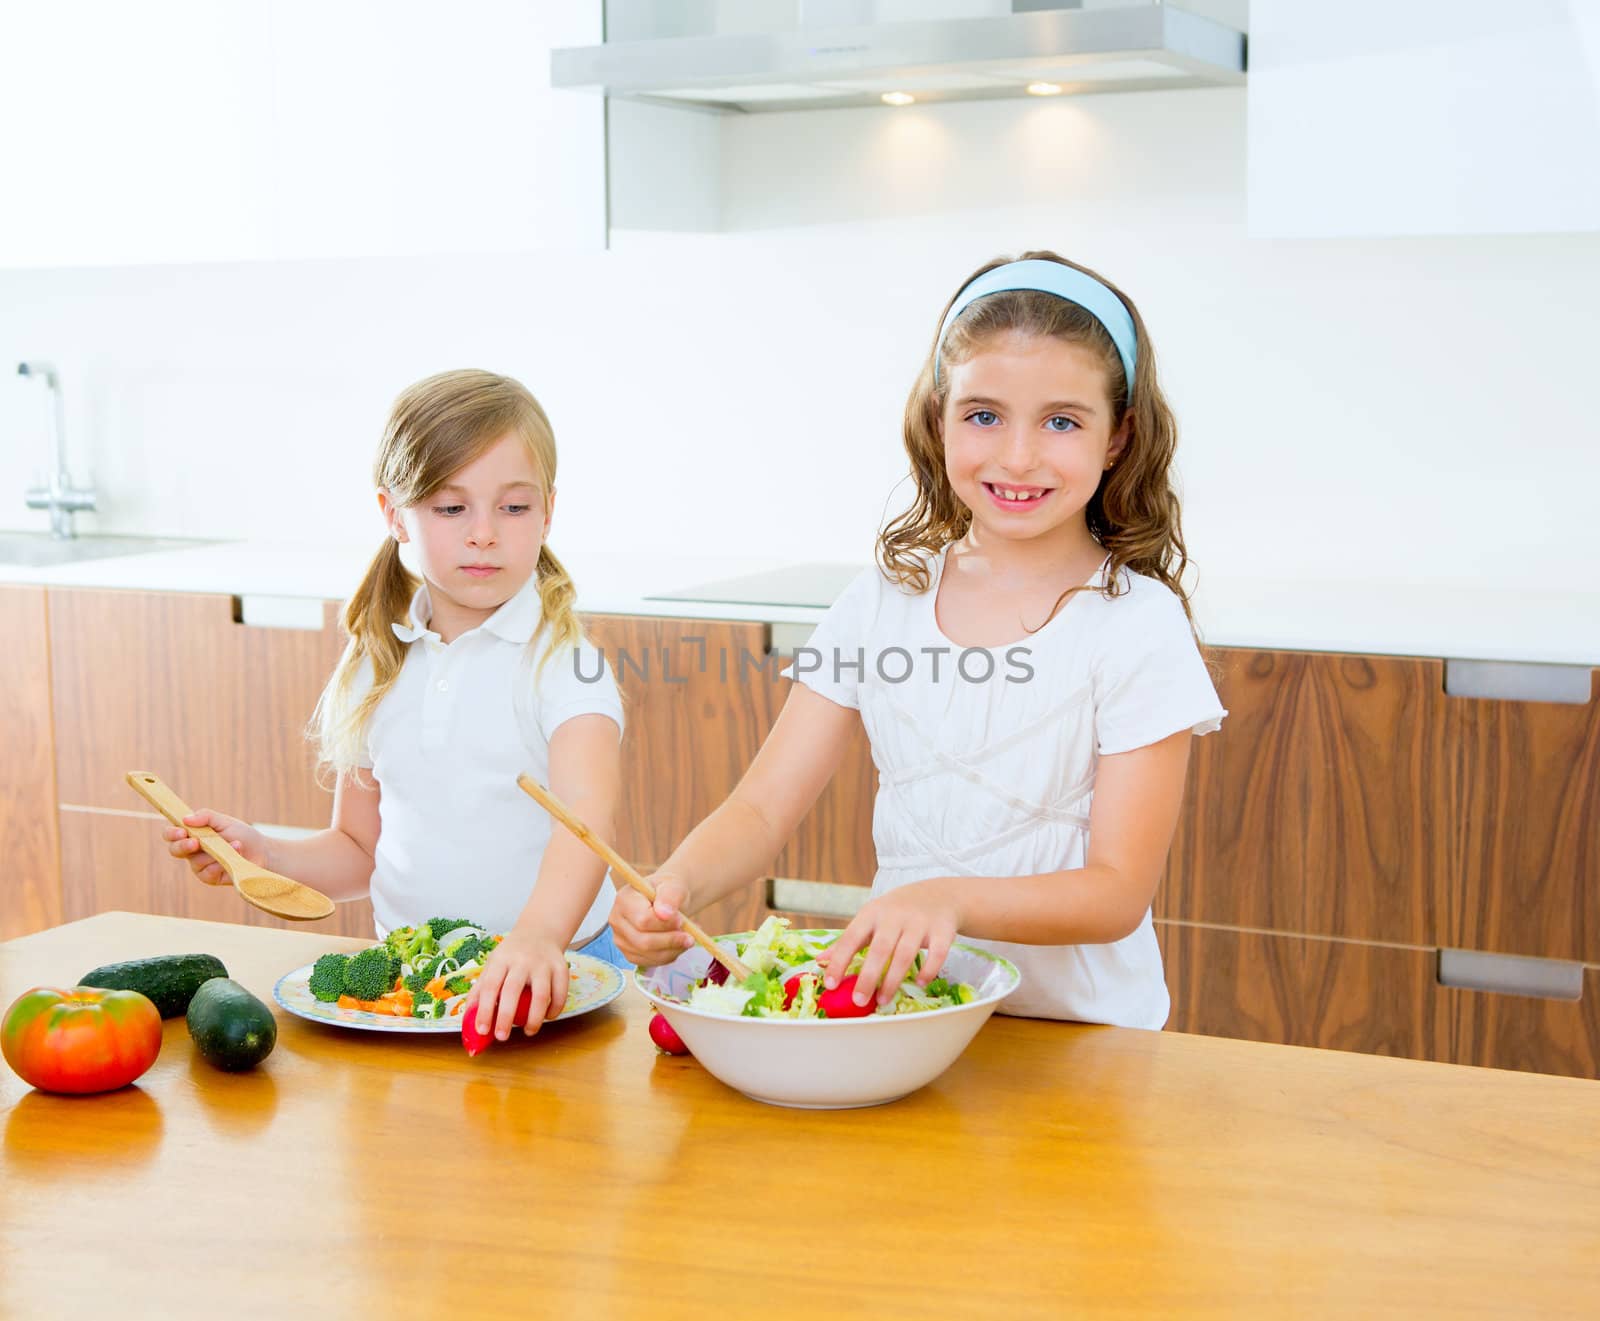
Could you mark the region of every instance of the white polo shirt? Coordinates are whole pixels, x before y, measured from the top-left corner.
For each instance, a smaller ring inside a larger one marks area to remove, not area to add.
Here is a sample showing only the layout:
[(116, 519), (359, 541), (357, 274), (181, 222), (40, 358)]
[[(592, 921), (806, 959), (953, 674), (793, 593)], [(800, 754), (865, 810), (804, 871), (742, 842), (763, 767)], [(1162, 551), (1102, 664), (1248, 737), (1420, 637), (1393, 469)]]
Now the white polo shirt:
[[(362, 763), (380, 786), (380, 828), (369, 892), (380, 932), (439, 916), (466, 918), (499, 932), (510, 930), (530, 898), (554, 824), (548, 814), (516, 785), (521, 772), (549, 784), (549, 741), (560, 724), (579, 715), (601, 714), (615, 722), (620, 740), (623, 718), (619, 693), (603, 654), (587, 642), (557, 652), (534, 677), (543, 642), (529, 646), (543, 622), (536, 578), (483, 623), (446, 645), (430, 627), (431, 603), (425, 583), (412, 598), (409, 625), (393, 624), (395, 634), (410, 647), (401, 672), (370, 720)], [(605, 881), (572, 942), (583, 945), (604, 929), (615, 893)]]

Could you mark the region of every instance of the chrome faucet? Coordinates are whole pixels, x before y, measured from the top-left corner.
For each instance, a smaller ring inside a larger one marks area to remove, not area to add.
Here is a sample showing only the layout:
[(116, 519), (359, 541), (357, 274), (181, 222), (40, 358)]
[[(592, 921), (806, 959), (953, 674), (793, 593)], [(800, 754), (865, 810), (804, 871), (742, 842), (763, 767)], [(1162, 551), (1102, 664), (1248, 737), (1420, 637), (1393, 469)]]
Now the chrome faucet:
[(42, 378), (52, 397), (48, 485), (26, 491), (27, 508), (50, 510), (51, 536), (62, 540), (75, 537), (72, 518), (74, 512), (96, 510), (96, 496), (92, 487), (74, 488), (66, 467), (64, 440), (64, 404), (57, 372), (51, 364), (37, 361), (19, 363), (18, 375), (29, 378)]

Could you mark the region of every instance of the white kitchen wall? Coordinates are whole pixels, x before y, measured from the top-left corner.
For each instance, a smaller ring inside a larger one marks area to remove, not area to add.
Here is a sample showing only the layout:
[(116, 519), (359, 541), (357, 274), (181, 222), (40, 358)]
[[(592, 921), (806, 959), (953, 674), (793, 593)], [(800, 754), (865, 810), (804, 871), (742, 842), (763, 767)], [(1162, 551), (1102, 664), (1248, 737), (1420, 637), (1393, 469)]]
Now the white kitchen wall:
[(553, 540), (573, 547), (707, 553), (748, 548), (802, 558), (865, 560), (900, 473), (899, 410), (944, 300), (970, 268), (995, 253), (1048, 245), (1103, 269), (1141, 304), (1183, 427), (1180, 458), (1190, 549), (1205, 573), (1590, 588), (1600, 560), (1591, 512), (1600, 461), (1587, 385), (1600, 305), (1600, 235), (1268, 242), (1245, 237), (1245, 93), (1234, 89), (720, 119), (720, 233), (617, 232), (607, 253), (0, 272), (0, 526), (44, 526), (21, 498), (45, 451), (39, 395), (8, 374), (20, 358), (54, 358), (69, 392), (68, 447), (101, 492), (103, 512), (82, 526), (179, 534), (377, 539), (365, 469), (391, 397), (416, 376), (469, 362), (517, 374), (547, 403), (564, 458)]
[(1600, 228), (1600, 0), (1405, 0), (1341, 0), (1336, 4), (1308, 4), (1303, 0), (1255, 0), (1250, 21), (1249, 130), (1249, 229), (1253, 235), (1284, 237), (1592, 232)]
[[(601, 40), (599, 0), (457, 0), (445, 17), (433, 0), (274, 0), (269, 5), (242, 0), (74, 0), (66, 4), (6, 4), (0, 14), (0, 190), (0, 263), (11, 266), (315, 258), (604, 245), (603, 102), (551, 91), (545, 61), (550, 46)], [(493, 207), (479, 204), (488, 180), (497, 184)]]

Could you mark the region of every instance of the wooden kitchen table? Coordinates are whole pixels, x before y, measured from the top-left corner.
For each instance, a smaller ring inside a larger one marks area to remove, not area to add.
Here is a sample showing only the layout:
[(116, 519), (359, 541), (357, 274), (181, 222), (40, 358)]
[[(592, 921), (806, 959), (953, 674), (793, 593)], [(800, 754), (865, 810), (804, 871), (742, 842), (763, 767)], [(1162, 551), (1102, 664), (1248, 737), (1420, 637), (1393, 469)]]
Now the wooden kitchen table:
[[(1600, 1310), (1600, 1083), (1208, 1038), (994, 1017), (947, 1074), (913, 1096), (879, 1109), (795, 1112), (746, 1101), (686, 1059), (658, 1057), (645, 1033), (646, 1005), (631, 988), (610, 1007), (467, 1059), (457, 1040), (388, 1037), (309, 1024), (278, 1010), (278, 1049), (257, 1071), (229, 1076), (201, 1061), (175, 1018), (156, 1066), (131, 1089), (88, 1099), (36, 1094), (0, 1067), (0, 1314), (8, 1318), (425, 1317), (898, 1317), (1596, 1315)], [(65, 984), (100, 963), (161, 953), (213, 952), (263, 1000), (280, 974), (348, 942), (317, 934), (109, 913), (0, 945), (0, 1005), (34, 984)]]

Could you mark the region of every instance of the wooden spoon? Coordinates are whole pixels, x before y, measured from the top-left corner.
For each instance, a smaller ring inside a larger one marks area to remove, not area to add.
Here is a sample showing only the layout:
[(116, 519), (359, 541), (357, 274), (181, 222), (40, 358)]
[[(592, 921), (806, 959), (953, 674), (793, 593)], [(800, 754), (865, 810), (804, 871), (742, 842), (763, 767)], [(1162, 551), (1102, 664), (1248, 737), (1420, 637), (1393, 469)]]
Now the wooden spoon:
[[(539, 803), (558, 821), (594, 852), (608, 863), (613, 873), (652, 902), (657, 898), (655, 888), (607, 844), (596, 836), (547, 789), (524, 773), (518, 776), (518, 785)], [(716, 944), (699, 925), (687, 916), (682, 915), (682, 929), (728, 971), (730, 978), (740, 984), (750, 976), (752, 971), (735, 956)]]
[(198, 840), (202, 849), (220, 864), (241, 897), (251, 904), (275, 916), (296, 921), (318, 920), (330, 916), (335, 908), (333, 902), (319, 891), (248, 861), (212, 828), (188, 826), (182, 819), (193, 812), (155, 773), (136, 771), (127, 773), (126, 780), (133, 788), (173, 824), (186, 830)]

